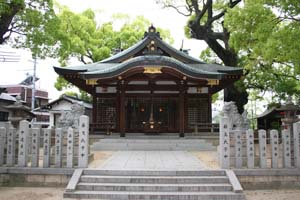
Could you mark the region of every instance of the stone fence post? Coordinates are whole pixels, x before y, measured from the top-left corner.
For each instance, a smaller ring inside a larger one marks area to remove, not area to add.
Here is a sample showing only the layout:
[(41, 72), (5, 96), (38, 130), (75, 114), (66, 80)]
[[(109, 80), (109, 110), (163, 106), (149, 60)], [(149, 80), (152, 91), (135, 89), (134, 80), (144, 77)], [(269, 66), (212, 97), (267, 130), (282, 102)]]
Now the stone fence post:
[(5, 155), (4, 154), (5, 144), (6, 140), (5, 142), (6, 134), (6, 128), (4, 127), (0, 127), (0, 166), (4, 164)]
[(290, 168), (291, 166), (291, 146), (290, 133), (290, 129), (285, 129), (282, 131), (282, 135), (283, 151), (283, 167), (286, 168)]
[(84, 168), (88, 167), (89, 149), (89, 117), (84, 115), (81, 115), (79, 121), (79, 138), (78, 157), (78, 167), (83, 168)]
[(74, 132), (73, 128), (69, 127), (67, 131), (67, 166), (68, 168), (72, 168), (74, 165), (74, 158), (73, 160), (74, 156)]
[(8, 132), (7, 133), (7, 141), (6, 164), (8, 166), (14, 166), (16, 161), (15, 157), (16, 143), (16, 129), (14, 128), (9, 128)]
[(294, 141), (294, 161), (295, 167), (300, 168), (300, 140), (299, 142), (300, 138), (299, 139), (300, 135), (300, 122), (296, 122), (298, 123), (294, 123), (293, 127)]
[(235, 140), (235, 164), (236, 168), (242, 168), (243, 163), (242, 154), (242, 131), (240, 130), (236, 130), (235, 132), (234, 130)]
[(19, 137), (18, 160), (18, 166), (21, 167), (27, 167), (28, 160), (28, 156), (29, 136), (29, 122), (25, 120), (23, 120), (20, 122), (19, 131)]
[(50, 128), (46, 128), (44, 129), (43, 130), (44, 135), (43, 142), (43, 167), (45, 168), (50, 167), (51, 163), (50, 162), (51, 150), (50, 152), (51, 148), (51, 141), (52, 129)]
[(260, 130), (258, 131), (259, 137), (259, 150), (260, 164), (260, 168), (267, 168), (267, 153), (266, 136), (266, 130)]
[(58, 168), (62, 167), (62, 157), (63, 141), (63, 129), (61, 128), (56, 128), (55, 131), (55, 167), (59, 167)]
[(271, 164), (272, 168), (278, 168), (279, 149), (279, 138), (278, 131), (276, 130), (271, 130), (270, 133), (270, 139), (272, 155), (271, 158)]
[(254, 168), (255, 151), (254, 142), (254, 131), (251, 129), (250, 129), (246, 131), (246, 141), (247, 139), (246, 143), (247, 147), (246, 146), (247, 150), (247, 167), (250, 168)]
[(222, 117), (220, 123), (220, 135), (219, 139), (220, 139), (219, 143), (220, 147), (219, 149), (220, 157), (220, 162), (221, 168), (226, 169), (230, 168), (230, 138), (229, 119), (226, 117)]
[(31, 149), (32, 147), (31, 154), (31, 167), (38, 167), (39, 165), (39, 155), (40, 139), (40, 128), (33, 128), (31, 129), (32, 135), (32, 144)]

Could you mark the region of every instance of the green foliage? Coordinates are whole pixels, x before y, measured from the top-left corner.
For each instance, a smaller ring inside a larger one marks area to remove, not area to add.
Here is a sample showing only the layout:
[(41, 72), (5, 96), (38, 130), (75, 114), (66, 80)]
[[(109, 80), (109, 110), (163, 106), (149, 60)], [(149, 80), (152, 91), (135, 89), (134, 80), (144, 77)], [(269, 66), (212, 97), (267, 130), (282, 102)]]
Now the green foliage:
[(13, 0), (0, 3), (0, 44), (2, 44), (9, 41), (17, 47), (22, 47), (29, 48), (33, 52), (34, 56), (39, 56), (40, 52), (44, 50), (47, 51), (45, 47), (50, 44), (45, 41), (49, 41), (46, 29), (52, 26), (56, 19), (56, 17), (53, 8), (53, 4), (52, 0)]
[(257, 89), (262, 92), (269, 91), (279, 100), (284, 99), (288, 96), (300, 97), (300, 53), (300, 22), (299, 24), (300, 5), (298, 1), (288, 0), (247, 0), (243, 7), (236, 7), (228, 11), (225, 20), (225, 25), (231, 33), (230, 38), (230, 44), (239, 55), (240, 66), (243, 66), (246, 72), (245, 83), (248, 88)]
[(216, 93), (212, 95), (212, 97), (211, 102), (214, 103), (218, 100), (219, 96), (219, 93)]
[[(87, 10), (81, 13), (75, 13), (71, 11), (66, 7), (59, 7), (59, 12), (57, 15), (56, 28), (53, 30), (49, 30), (48, 35), (52, 37), (51, 41), (56, 41), (52, 46), (52, 54), (47, 53), (53, 57), (58, 58), (62, 66), (66, 66), (71, 58), (77, 58), (77, 60), (85, 64), (102, 60), (112, 55), (115, 50), (126, 49), (134, 44), (143, 38), (145, 32), (150, 25), (150, 21), (144, 18), (145, 17), (140, 16), (132, 20), (127, 15), (117, 14), (112, 17), (112, 21), (101, 24), (97, 24), (95, 17), (97, 13), (90, 9)], [(59, 90), (67, 89), (73, 86), (61, 77), (60, 76), (54, 86)], [(173, 41), (168, 30), (158, 28), (162, 38), (168, 42), (172, 43)], [(119, 23), (123, 24), (118, 31), (113, 25)], [(80, 98), (86, 98), (82, 93)]]

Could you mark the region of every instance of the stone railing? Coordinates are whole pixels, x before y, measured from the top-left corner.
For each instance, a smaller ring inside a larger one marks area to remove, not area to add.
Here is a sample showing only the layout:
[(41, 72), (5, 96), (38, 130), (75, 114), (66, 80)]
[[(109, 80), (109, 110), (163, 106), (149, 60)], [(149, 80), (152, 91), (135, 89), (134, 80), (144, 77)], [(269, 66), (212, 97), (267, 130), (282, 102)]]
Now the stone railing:
[(220, 127), (219, 156), (219, 160), (221, 168), (300, 168), (300, 154), (299, 145), (300, 127), (300, 123), (298, 122), (293, 125), (293, 130), (285, 129), (280, 132), (279, 134), (277, 130), (272, 130), (268, 131), (259, 129), (257, 134), (252, 130), (242, 130), (238, 129), (234, 130), (230, 129), (230, 121), (228, 117), (223, 117), (220, 122)]
[(28, 121), (20, 121), (19, 130), (11, 127), (0, 127), (0, 166), (13, 167), (40, 167), (47, 168), (51, 167), (60, 168), (66, 167), (71, 168), (75, 167), (84, 168), (88, 167), (89, 149), (89, 117), (82, 115), (79, 119), (79, 126), (77, 131), (70, 127), (66, 129), (60, 128), (53, 129), (49, 128), (44, 129), (36, 128), (30, 128)]

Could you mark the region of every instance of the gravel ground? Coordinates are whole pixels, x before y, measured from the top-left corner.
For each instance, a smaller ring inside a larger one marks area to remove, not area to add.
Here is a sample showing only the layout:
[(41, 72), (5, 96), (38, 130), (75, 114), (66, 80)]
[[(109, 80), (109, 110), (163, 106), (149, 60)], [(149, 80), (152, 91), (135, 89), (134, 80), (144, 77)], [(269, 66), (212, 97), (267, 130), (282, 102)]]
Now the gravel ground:
[[(63, 193), (65, 188), (46, 188), (38, 187), (40, 188), (32, 187), (0, 187), (0, 200), (63, 200)], [(300, 189), (298, 190), (251, 190), (245, 191), (246, 197), (247, 200), (296, 200), (300, 199)]]

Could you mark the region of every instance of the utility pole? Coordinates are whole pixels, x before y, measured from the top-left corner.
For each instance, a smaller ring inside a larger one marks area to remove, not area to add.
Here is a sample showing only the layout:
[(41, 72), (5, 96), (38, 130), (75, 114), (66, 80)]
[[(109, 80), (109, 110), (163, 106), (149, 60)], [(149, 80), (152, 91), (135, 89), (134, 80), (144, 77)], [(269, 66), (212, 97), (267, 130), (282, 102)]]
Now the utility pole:
[(31, 108), (32, 112), (34, 111), (35, 107), (35, 93), (36, 87), (35, 89), (36, 75), (36, 62), (37, 64), (36, 55), (34, 58), (34, 65), (33, 74), (32, 89), (32, 97), (31, 101), (32, 100), (31, 104)]

